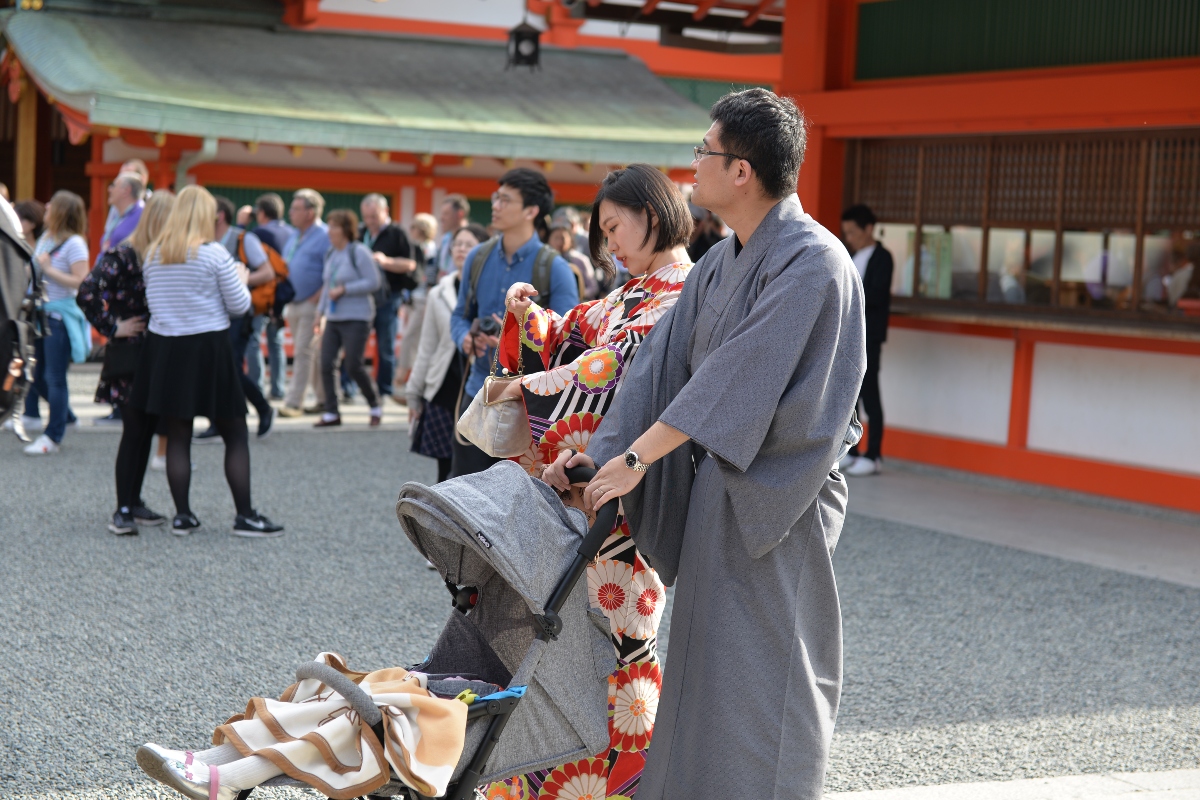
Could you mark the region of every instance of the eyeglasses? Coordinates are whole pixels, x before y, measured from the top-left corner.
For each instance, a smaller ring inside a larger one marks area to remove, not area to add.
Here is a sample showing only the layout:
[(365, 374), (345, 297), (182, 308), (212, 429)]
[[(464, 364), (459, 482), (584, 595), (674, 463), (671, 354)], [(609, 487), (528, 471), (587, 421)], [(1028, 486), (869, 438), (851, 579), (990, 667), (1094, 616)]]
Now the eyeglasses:
[(504, 195), (499, 192), (494, 192), (491, 197), (491, 201), (492, 205), (504, 206), (516, 201), (516, 198), (506, 195)]
[(748, 159), (735, 154), (708, 150), (700, 146), (693, 147), (695, 159), (698, 160), (705, 156), (723, 156), (740, 160), (745, 160), (753, 167), (753, 163)]

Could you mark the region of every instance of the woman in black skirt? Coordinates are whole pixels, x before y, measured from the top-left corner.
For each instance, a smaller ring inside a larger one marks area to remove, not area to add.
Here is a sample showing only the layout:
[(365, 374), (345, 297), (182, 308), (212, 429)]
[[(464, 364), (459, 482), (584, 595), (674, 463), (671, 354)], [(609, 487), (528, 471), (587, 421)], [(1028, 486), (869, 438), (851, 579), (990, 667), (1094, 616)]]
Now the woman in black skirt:
[(278, 536), (284, 530), (251, 507), (250, 462), (246, 416), (247, 410), (228, 335), (229, 317), (246, 315), (251, 305), (244, 266), (237, 263), (220, 244), (213, 241), (217, 206), (212, 195), (200, 186), (186, 186), (179, 194), (164, 227), (151, 244), (143, 270), (151, 319), (130, 399), (130, 406), (168, 421), (167, 478), (177, 511), (171, 528), (175, 534), (183, 537), (202, 525), (189, 508), (189, 491), (191, 472), (190, 449), (194, 417), (210, 418), (225, 444), (225, 473), (237, 509), (232, 533), (248, 537)]

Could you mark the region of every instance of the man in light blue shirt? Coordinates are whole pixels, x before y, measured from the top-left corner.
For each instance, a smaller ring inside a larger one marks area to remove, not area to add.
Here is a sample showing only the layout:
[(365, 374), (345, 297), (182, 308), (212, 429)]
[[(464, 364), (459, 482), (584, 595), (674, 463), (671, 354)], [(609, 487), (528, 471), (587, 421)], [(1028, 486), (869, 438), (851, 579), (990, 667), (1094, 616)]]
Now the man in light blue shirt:
[(293, 375), (280, 414), (286, 417), (294, 417), (303, 414), (302, 406), (308, 385), (312, 383), (317, 401), (317, 411), (325, 400), (316, 366), (314, 326), (322, 282), (325, 256), (330, 247), (327, 227), (321, 219), (324, 208), (324, 198), (314, 190), (305, 188), (295, 192), (289, 211), (290, 220), (296, 231), (287, 242), (282, 253), (289, 270), (289, 279), (295, 291), (295, 299), (285, 308), (285, 317), (292, 334), (293, 344)]
[[(536, 228), (543, 227), (553, 209), (553, 196), (545, 177), (534, 169), (516, 168), (501, 176), (499, 189), (492, 195), (492, 227), (500, 233), (499, 245), (480, 245), (469, 254), (465, 263), (457, 304), (451, 319), (451, 333), (462, 351), (475, 359), (468, 375), (462, 406), (464, 411), (489, 374), (498, 337), (481, 331), (472, 332), (472, 323), (478, 318), (485, 328), (488, 320), (494, 320), (497, 330), (504, 313), (507, 290), (517, 282), (531, 282), (535, 260), (543, 245)], [(557, 254), (551, 264), (549, 297), (537, 297), (536, 302), (563, 315), (580, 302), (576, 278), (568, 263)], [(456, 439), (454, 446), (452, 477), (481, 471), (497, 461), (473, 446), (460, 444)], [(476, 255), (481, 247), (491, 247), (472, 295), (470, 273)]]

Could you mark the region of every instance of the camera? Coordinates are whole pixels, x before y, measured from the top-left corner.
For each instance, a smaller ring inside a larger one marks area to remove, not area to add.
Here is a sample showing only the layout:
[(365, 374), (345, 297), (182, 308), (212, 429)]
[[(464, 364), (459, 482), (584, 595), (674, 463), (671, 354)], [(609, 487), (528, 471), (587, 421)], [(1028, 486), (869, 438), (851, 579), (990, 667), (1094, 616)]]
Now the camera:
[(488, 318), (479, 319), (479, 333), (489, 336), (498, 336), (502, 330), (499, 322), (489, 316)]

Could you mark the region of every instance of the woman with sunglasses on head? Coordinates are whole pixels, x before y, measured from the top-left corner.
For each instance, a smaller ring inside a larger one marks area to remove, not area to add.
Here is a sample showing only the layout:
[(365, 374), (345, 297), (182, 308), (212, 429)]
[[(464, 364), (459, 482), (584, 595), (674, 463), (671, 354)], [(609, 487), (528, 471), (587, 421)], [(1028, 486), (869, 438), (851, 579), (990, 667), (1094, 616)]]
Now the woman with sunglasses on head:
[[(602, 298), (578, 305), (562, 316), (535, 304), (536, 289), (520, 282), (508, 291), (499, 362), (514, 373), (524, 366), (525, 376), (509, 385), (504, 393), (524, 399), (533, 440), (528, 453), (516, 459), (529, 473), (557, 486), (566, 503), (580, 507), (580, 489), (567, 486), (551, 466), (564, 450), (583, 452), (618, 390), (623, 375), (646, 336), (677, 300), (692, 266), (686, 251), (693, 220), (679, 189), (657, 169), (647, 164), (635, 164), (607, 175), (593, 204), (589, 241), (592, 259), (611, 279), (618, 259), (633, 278)], [(595, 758), (523, 776), (489, 787), (487, 797), (558, 797), (571, 781), (583, 781), (597, 795), (634, 796), (651, 737), (662, 678), (655, 643), (666, 591), (656, 572), (639, 556), (624, 520), (619, 517), (611, 535), (587, 570), (590, 601), (607, 615), (619, 666), (612, 678), (611, 751)]]

